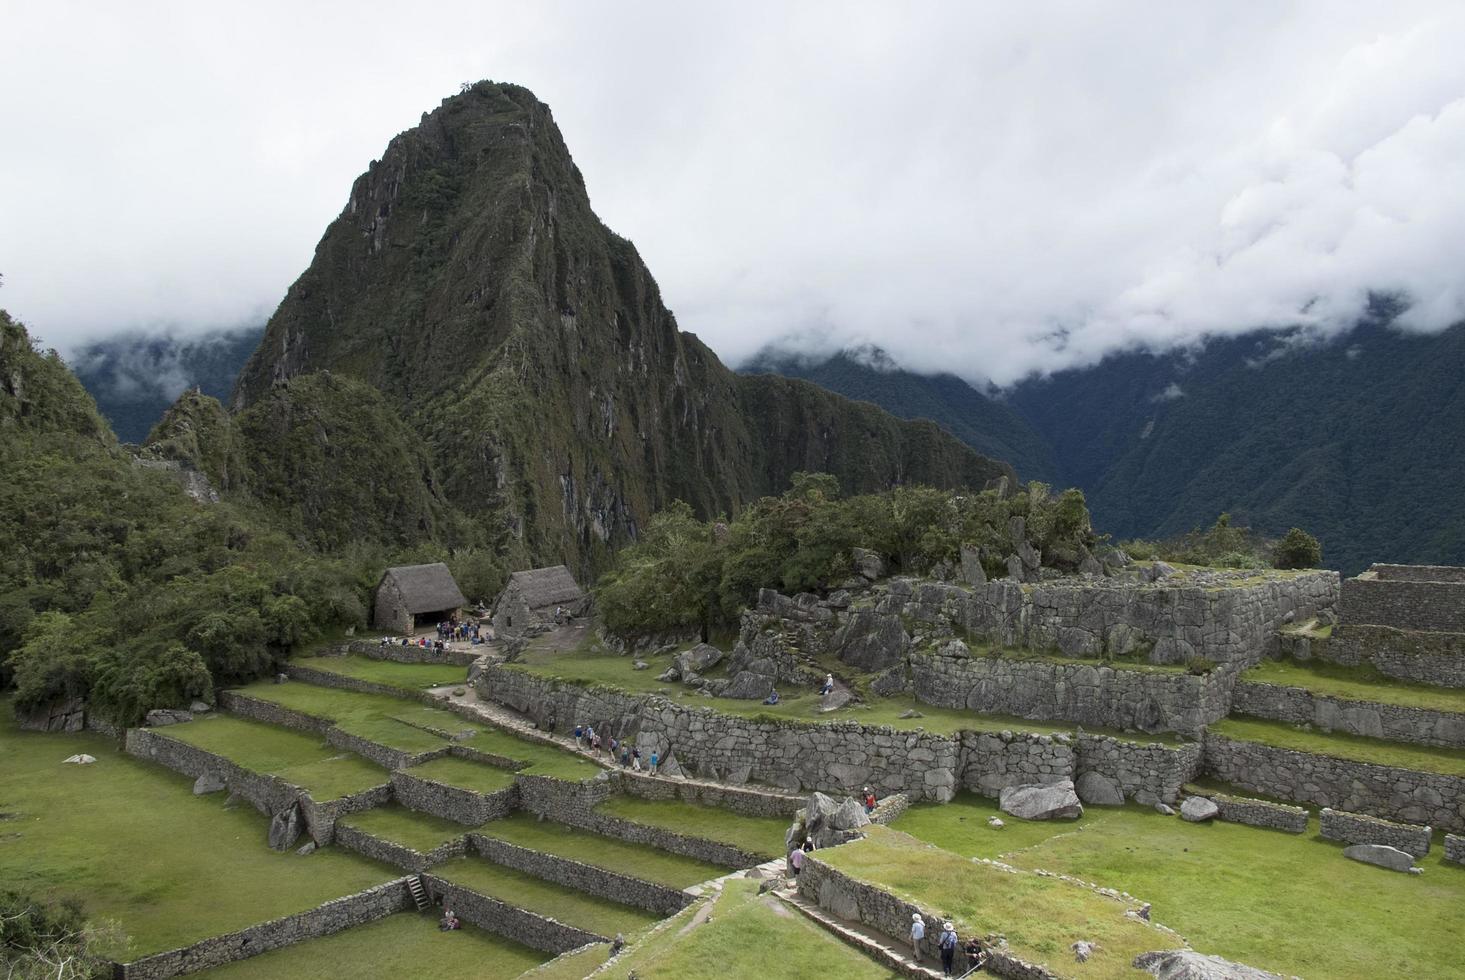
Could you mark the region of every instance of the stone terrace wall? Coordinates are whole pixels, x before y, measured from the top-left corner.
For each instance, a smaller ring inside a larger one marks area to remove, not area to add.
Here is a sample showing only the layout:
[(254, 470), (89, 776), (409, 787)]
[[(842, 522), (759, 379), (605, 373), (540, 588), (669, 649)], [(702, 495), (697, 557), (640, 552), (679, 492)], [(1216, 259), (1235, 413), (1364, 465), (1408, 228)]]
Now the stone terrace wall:
[(1456, 863), (1465, 864), (1465, 836), (1453, 834), (1446, 834), (1444, 841), (1445, 860)]
[(1060, 720), (1093, 727), (1154, 732), (1178, 732), (1197, 737), (1206, 726), (1226, 716), (1234, 672), (1222, 669), (1200, 677), (1188, 673), (997, 656), (973, 655), (959, 639), (930, 652), (913, 654), (910, 659), (916, 699), (936, 706), (1002, 714), (1038, 720)]
[(1350, 844), (1381, 844), (1391, 846), (1420, 858), (1426, 855), (1431, 847), (1431, 827), (1398, 823), (1362, 814), (1351, 813), (1325, 808), (1320, 813), (1320, 834), (1325, 838)]
[(1178, 798), (1182, 787), (1197, 777), (1201, 769), (1203, 750), (1201, 742), (1170, 745), (1152, 742), (1141, 744), (1104, 736), (1083, 733), (1078, 736), (1078, 759), (1074, 779), (1090, 771), (1097, 772), (1115, 781), (1127, 799), (1151, 806), (1158, 802), (1173, 804)]
[(356, 894), (327, 902), (311, 910), (262, 923), (240, 931), (206, 939), (192, 945), (146, 957), (118, 967), (115, 974), (120, 980), (165, 980), (183, 974), (240, 960), (301, 941), (317, 938), (371, 922), (411, 907), (411, 900), (403, 878)]
[(441, 862), (468, 853), (468, 835), (449, 841), (427, 853), (420, 852), (395, 842), (380, 838), (365, 831), (348, 825), (336, 825), (334, 843), (354, 852), (413, 873), (420, 873)]
[(1377, 579), (1389, 581), (1442, 582), (1465, 583), (1465, 567), (1455, 566), (1405, 565), (1374, 563), (1369, 570)]
[(1363, 813), (1409, 823), (1423, 823), (1453, 831), (1465, 831), (1465, 778), (1370, 764), (1268, 746), (1208, 733), (1205, 740), (1204, 770), (1225, 782), (1270, 797)]
[(520, 796), (517, 782), (493, 793), (483, 793), (446, 784), (404, 771), (394, 771), (390, 778), (395, 799), (404, 806), (467, 826), (476, 827), (490, 820), (503, 818), (518, 808)]
[(736, 787), (702, 781), (676, 781), (622, 769), (611, 773), (619, 790), (627, 795), (656, 800), (678, 799), (695, 804), (717, 807), (749, 816), (792, 817), (805, 803), (804, 797), (748, 787)]
[(1271, 829), (1277, 829), (1292, 833), (1305, 833), (1310, 815), (1305, 808), (1213, 793), (1209, 798), (1218, 806), (1218, 818), (1224, 821)]
[(473, 652), (456, 650), (437, 651), (433, 649), (414, 646), (391, 645), (383, 646), (378, 641), (357, 639), (329, 651), (327, 655), (357, 654), (372, 659), (411, 664), (449, 664), (467, 667), (490, 648), (485, 645), (473, 648)]
[(1450, 687), (1465, 687), (1465, 634), (1423, 632), (1383, 626), (1340, 624), (1326, 643), (1313, 644), (1317, 657), (1348, 666), (1370, 663), (1384, 675), (1401, 680)]
[(1003, 787), (1039, 783), (1051, 783), (1074, 778), (1076, 766), (1076, 752), (1073, 740), (1067, 734), (1045, 735), (1005, 731), (1001, 732), (965, 731), (957, 735), (959, 787), (990, 797), (998, 797)]
[(326, 670), (318, 669), (294, 662), (287, 662), (283, 668), (284, 673), (293, 680), (314, 685), (419, 701), (435, 706), (436, 701), (425, 693), (387, 684), (349, 676)]
[(324, 735), (333, 725), (329, 721), (287, 708), (281, 705), (232, 691), (217, 692), (217, 701), (220, 708), (243, 717), (296, 730)]
[(1308, 724), (1326, 731), (1337, 731), (1395, 741), (1465, 749), (1465, 715), (1378, 702), (1351, 700), (1316, 694), (1306, 689), (1281, 685), (1241, 681), (1237, 683), (1233, 695), (1233, 709), (1235, 713), (1296, 724)]
[(1461, 633), (1465, 631), (1465, 582), (1394, 580), (1370, 577), (1366, 574), (1343, 582), (1339, 609), (1340, 621), (1350, 625), (1378, 625), (1412, 630)]
[(645, 909), (663, 917), (674, 914), (692, 902), (693, 898), (680, 890), (609, 871), (570, 859), (522, 847), (487, 836), (472, 834), (469, 840), (477, 853), (494, 863), (589, 894)]
[(1253, 663), (1276, 649), (1276, 631), (1289, 617), (1301, 621), (1336, 603), (1339, 577), (1336, 572), (1312, 572), (1294, 576), (1273, 576), (1252, 585), (1138, 584), (1097, 579), (1064, 579), (1024, 586), (1006, 579), (973, 588), (946, 584), (891, 580), (878, 608), (882, 613), (898, 612), (924, 622), (946, 622), (997, 646), (1059, 651), (1077, 657), (1124, 653), (1151, 644), (1154, 663), (1184, 663), (1194, 655), (1219, 663)]
[(609, 939), (476, 893), (466, 888), (434, 875), (428, 874), (422, 876), (432, 895), (441, 899), (444, 908), (450, 908), (467, 922), (526, 946), (556, 955), (593, 943), (603, 943)]

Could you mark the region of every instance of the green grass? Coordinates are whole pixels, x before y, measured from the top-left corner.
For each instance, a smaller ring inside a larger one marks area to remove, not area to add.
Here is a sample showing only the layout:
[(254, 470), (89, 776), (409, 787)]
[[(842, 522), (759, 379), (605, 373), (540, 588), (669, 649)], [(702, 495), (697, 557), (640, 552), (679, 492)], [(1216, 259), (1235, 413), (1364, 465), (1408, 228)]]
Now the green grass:
[(513, 784), (514, 776), (512, 771), (483, 763), (446, 755), (403, 770), (406, 774), (416, 776), (474, 792), (488, 794), (497, 792)]
[(380, 660), (358, 655), (322, 656), (299, 658), (295, 662), (304, 667), (348, 677), (392, 686), (409, 692), (455, 684), (466, 684), (467, 667), (449, 664), (419, 664)]
[(596, 969), (605, 963), (609, 957), (609, 949), (607, 944), (597, 944), (563, 954), (523, 974), (518, 980), (583, 980)]
[[(726, 980), (730, 978), (835, 977), (850, 980), (884, 980), (896, 976), (769, 895), (757, 895), (757, 881), (730, 880), (712, 901), (711, 913), (703, 916), (700, 903), (680, 912), (666, 927), (635, 941), (607, 976), (618, 978), (633, 975), (644, 980), (671, 978), (678, 980)], [(534, 974), (531, 980), (557, 980), (570, 974)]]
[(395, 804), (383, 806), (347, 815), (339, 820), (337, 824), (358, 829), (379, 838), (394, 842), (422, 853), (426, 853), (450, 841), (464, 836), (470, 829), (463, 825), (428, 814), (410, 810)]
[(1304, 688), (1316, 694), (1346, 699), (1378, 702), (1416, 708), (1465, 713), (1465, 689), (1449, 688), (1403, 682), (1385, 677), (1370, 665), (1347, 667), (1322, 661), (1264, 660), (1243, 674), (1242, 680)]
[(378, 766), (351, 753), (343, 753), (316, 736), (231, 715), (208, 714), (185, 724), (168, 727), (157, 734), (181, 741), (224, 757), (253, 772), (274, 775), (308, 790), (319, 803), (389, 782), (388, 774)]
[(474, 856), (452, 859), (434, 867), (432, 873), (478, 893), (608, 938), (620, 933), (633, 933), (658, 919), (654, 913), (596, 897), (533, 877)]
[[(1072, 978), (1133, 978), (1132, 960), (1141, 952), (1180, 946), (1179, 940), (1125, 916), (1126, 905), (1059, 879), (1028, 874), (1016, 874), (978, 863), (886, 827), (873, 826), (865, 839), (815, 853), (820, 859), (849, 876), (873, 884), (930, 912), (955, 921), (959, 935), (1003, 933), (1013, 953), (1028, 962), (1046, 963)], [(1069, 946), (1080, 939), (1097, 943), (1097, 952), (1084, 964), (1075, 963)]]
[[(247, 804), (225, 809), (223, 795), (193, 796), (190, 779), (122, 754), (110, 740), (87, 734), (43, 734), (17, 731), (7, 704), (0, 702), (0, 808), (0, 878), (6, 886), (48, 897), (76, 896), (91, 916), (116, 919), (135, 942), (127, 958), (165, 950), (309, 908), (393, 879), (399, 871), (339, 849), (326, 848), (308, 857), (270, 851), (265, 842), (269, 821)], [(75, 753), (91, 753), (99, 762), (88, 766), (63, 765), (61, 760)]]
[(1425, 746), (1415, 746), (1341, 733), (1327, 733), (1296, 728), (1285, 723), (1238, 717), (1231, 717), (1209, 726), (1209, 730), (1223, 736), (1289, 749), (1386, 766), (1392, 766), (1465, 778), (1465, 751)]
[(722, 808), (700, 805), (679, 800), (650, 800), (627, 796), (615, 796), (607, 800), (597, 808), (600, 813), (634, 822), (658, 827), (689, 836), (725, 843), (768, 859), (781, 855), (785, 835), (792, 818), (745, 816)]
[(466, 924), (459, 931), (439, 932), (436, 913), (398, 913), (366, 925), (272, 951), (198, 974), (213, 980), (317, 980), (324, 977), (429, 977), (435, 980), (508, 980), (544, 961), (547, 955)]
[(1465, 926), (1465, 868), (1444, 862), (1439, 844), (1420, 863), (1426, 872), (1417, 878), (1342, 859), (1342, 845), (1316, 837), (1316, 820), (1307, 834), (1297, 835), (1227, 823), (1193, 824), (1137, 807), (1094, 809), (1073, 825), (1010, 820), (1000, 832), (986, 827), (986, 817), (997, 813), (995, 802), (965, 795), (948, 805), (915, 805), (893, 827), (963, 855), (999, 858), (1019, 866), (1065, 873), (1122, 890), (1153, 904), (1153, 919), (1181, 932), (1197, 949), (1286, 975), (1361, 980), (1387, 976), (1444, 977), (1459, 972), (1454, 939)]
[(571, 781), (581, 781), (598, 775), (602, 768), (592, 762), (571, 752), (557, 748), (552, 745), (523, 739), (498, 729), (483, 727), (477, 734), (461, 743), (466, 747), (516, 760), (526, 765), (517, 771), (527, 774), (548, 776)]
[(516, 845), (578, 861), (631, 877), (677, 889), (681, 889), (726, 874), (729, 869), (641, 844), (630, 843), (551, 821), (540, 821), (524, 810), (507, 818), (490, 822), (479, 829), (479, 833)]

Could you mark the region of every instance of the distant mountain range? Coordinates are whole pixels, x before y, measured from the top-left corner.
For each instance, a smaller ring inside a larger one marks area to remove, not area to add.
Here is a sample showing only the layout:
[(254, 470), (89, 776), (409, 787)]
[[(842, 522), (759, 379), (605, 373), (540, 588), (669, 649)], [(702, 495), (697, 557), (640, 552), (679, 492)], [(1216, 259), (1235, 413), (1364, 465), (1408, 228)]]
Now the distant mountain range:
[(1113, 355), (1097, 365), (1024, 382), (1001, 394), (984, 393), (950, 375), (925, 376), (899, 369), (878, 351), (854, 351), (817, 361), (768, 350), (742, 369), (802, 377), (852, 398), (867, 399), (900, 416), (931, 418), (984, 453), (1012, 461), (1022, 477), (1085, 489), (1097, 526), (1119, 538), (1167, 536), (1210, 524), (1221, 511), (1268, 534), (1280, 534), (1295, 524), (1321, 537), (1326, 564), (1353, 573), (1373, 561), (1465, 563), (1465, 349), (1465, 324), (1428, 337), (1394, 331), (1380, 315), (1327, 342), (1292, 332), (1262, 332), (1211, 342), (1198, 352)]

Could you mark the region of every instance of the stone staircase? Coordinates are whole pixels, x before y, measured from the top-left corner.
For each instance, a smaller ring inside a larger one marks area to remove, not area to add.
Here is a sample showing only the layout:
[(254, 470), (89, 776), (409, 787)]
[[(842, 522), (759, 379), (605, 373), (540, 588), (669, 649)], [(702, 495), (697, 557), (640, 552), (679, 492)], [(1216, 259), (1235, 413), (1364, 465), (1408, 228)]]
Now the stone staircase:
[[(923, 980), (943, 980), (944, 976), (937, 961), (929, 963), (913, 961), (905, 946), (860, 924), (841, 919), (799, 895), (795, 884), (790, 883), (773, 891), (780, 900), (850, 946), (901, 976)], [(960, 975), (962, 958), (958, 957), (955, 975)]]

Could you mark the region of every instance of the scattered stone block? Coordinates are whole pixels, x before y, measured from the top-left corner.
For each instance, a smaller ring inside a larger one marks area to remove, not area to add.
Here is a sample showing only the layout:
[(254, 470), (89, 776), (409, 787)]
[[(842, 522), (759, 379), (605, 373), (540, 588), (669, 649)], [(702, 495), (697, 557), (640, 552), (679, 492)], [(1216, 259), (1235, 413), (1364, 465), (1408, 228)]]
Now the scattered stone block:
[(723, 652), (716, 647), (705, 643), (700, 643), (692, 648), (677, 655), (673, 661), (673, 666), (680, 674), (685, 675), (689, 673), (704, 674), (721, 661), (724, 656)]
[(145, 725), (152, 727), (159, 727), (191, 721), (193, 716), (188, 710), (172, 709), (152, 709), (145, 715)]
[(1406, 852), (1392, 846), (1380, 844), (1357, 844), (1345, 848), (1343, 852), (1344, 856), (1353, 860), (1371, 864), (1400, 872), (1408, 872), (1413, 866), (1413, 856)]
[(94, 764), (97, 760), (91, 755), (82, 753), (73, 755), (63, 760), (63, 764), (70, 764), (87, 765)]
[(1067, 779), (1054, 783), (1004, 787), (1000, 792), (999, 805), (1002, 811), (1024, 819), (1035, 820), (1062, 819), (1077, 819), (1083, 815), (1083, 807), (1072, 781)]
[(194, 714), (203, 714), (212, 711), (212, 706), (201, 700), (193, 700), (189, 707), (190, 712)]
[(1097, 948), (1097, 944), (1087, 941), (1075, 941), (1070, 948), (1074, 953), (1076, 961), (1080, 963), (1086, 962)]
[(1424, 857), (1430, 849), (1432, 831), (1430, 827), (1398, 823), (1367, 815), (1324, 808), (1320, 815), (1320, 833), (1324, 838), (1351, 844), (1384, 844), (1406, 852), (1415, 857)]
[(282, 852), (292, 847), (300, 836), (302, 820), (299, 805), (292, 802), (288, 807), (275, 814), (271, 820), (267, 839), (269, 848)]
[(313, 853), (317, 848), (316, 844), (312, 839), (298, 849), (297, 848), (296, 854), (300, 856), (308, 856)]
[(1118, 806), (1124, 804), (1124, 796), (1118, 782), (1094, 770), (1081, 774), (1076, 782), (1076, 791), (1079, 798), (1084, 804), (1100, 806)]
[(1190, 822), (1202, 822), (1210, 820), (1218, 816), (1219, 808), (1214, 802), (1207, 798), (1199, 796), (1190, 796), (1183, 802), (1180, 811), (1181, 818)]
[(1456, 863), (1465, 864), (1465, 835), (1450, 834), (1446, 833), (1444, 844), (1444, 854), (1445, 860)]
[(1162, 815), (1171, 816), (1175, 815), (1175, 810), (1170, 806), (1162, 802), (1158, 802), (1153, 805), (1154, 810)]
[(196, 779), (192, 791), (194, 795), (206, 795), (221, 791), (226, 788), (226, 782), (222, 776), (214, 772), (205, 772)]
[(646, 662), (641, 660), (637, 660), (633, 662), (632, 669), (638, 671), (649, 669), (650, 665)]

